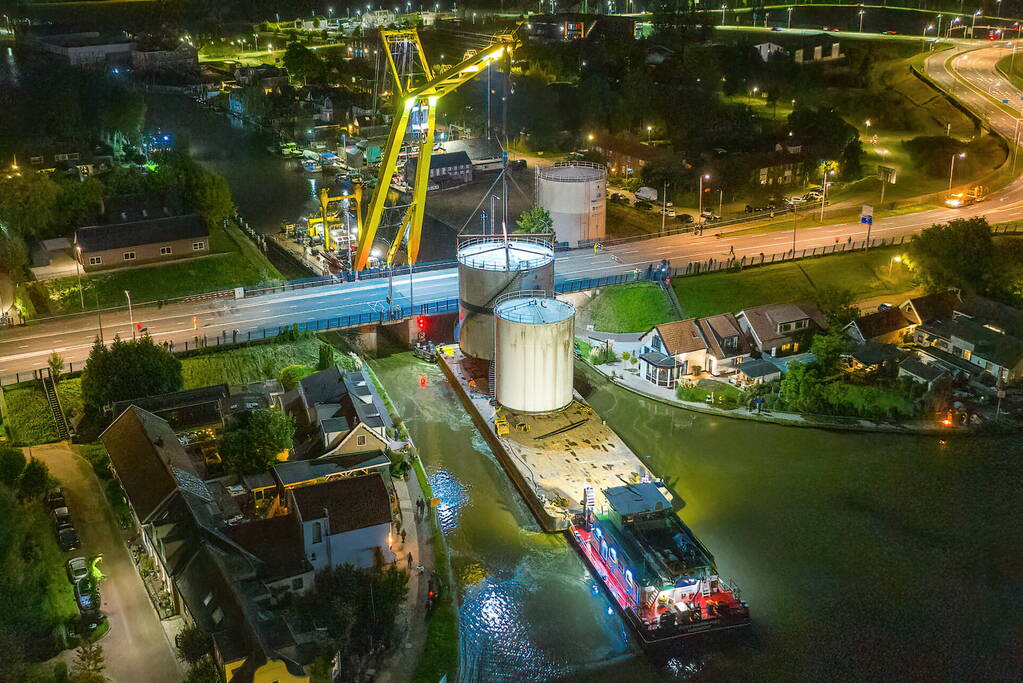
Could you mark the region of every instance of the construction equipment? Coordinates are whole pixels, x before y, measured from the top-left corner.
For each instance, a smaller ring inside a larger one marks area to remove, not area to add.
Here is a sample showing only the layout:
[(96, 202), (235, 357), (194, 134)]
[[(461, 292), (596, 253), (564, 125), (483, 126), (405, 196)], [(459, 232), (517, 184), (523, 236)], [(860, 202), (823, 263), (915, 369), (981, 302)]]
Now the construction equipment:
[(319, 192), (319, 198), (321, 209), (321, 217), (308, 219), (307, 228), (309, 237), (315, 237), (317, 226), (322, 226), (324, 234), (324, 249), (330, 251), (339, 245), (331, 245), (330, 230), (331, 226), (342, 222), (342, 218), (328, 214), (328, 206), (331, 202), (349, 200), (354, 200), (357, 231), (361, 231), (361, 207), (362, 189), (361, 185), (355, 185), (352, 193), (334, 196), (330, 196), (328, 188), (321, 188)]
[(975, 186), (965, 191), (952, 194), (946, 199), (946, 205), (952, 208), (958, 208), (976, 203), (983, 200), (986, 196), (987, 192), (985, 186)]
[(494, 420), (494, 426), (496, 434), (500, 436), (508, 435), (510, 433), (510, 429), (509, 422), (504, 417), (499, 417)]
[[(407, 263), (412, 266), (416, 261), (420, 245), (436, 120), (436, 108), (439, 100), (481, 72), (496, 60), (503, 58), (510, 61), (512, 51), (518, 46), (517, 26), (511, 32), (495, 35), (491, 44), (438, 75), (434, 75), (415, 29), (399, 30), (381, 30), (381, 37), (394, 81), (394, 95), (395, 113), (387, 143), (382, 155), (378, 181), (369, 205), (365, 225), (360, 229), (354, 271), (366, 268), (375, 237), (383, 216), (387, 197), (405, 141), (407, 128), (412, 121), (418, 157), (411, 201), (404, 214), (387, 255), (387, 265), (391, 264), (400, 244), (407, 242)], [(403, 72), (395, 58), (395, 49), (405, 51), (404, 58), (412, 64), (401, 64), (408, 69)], [(415, 86), (416, 80), (426, 80), (421, 85)], [(408, 56), (408, 50), (414, 50), (414, 55)]]

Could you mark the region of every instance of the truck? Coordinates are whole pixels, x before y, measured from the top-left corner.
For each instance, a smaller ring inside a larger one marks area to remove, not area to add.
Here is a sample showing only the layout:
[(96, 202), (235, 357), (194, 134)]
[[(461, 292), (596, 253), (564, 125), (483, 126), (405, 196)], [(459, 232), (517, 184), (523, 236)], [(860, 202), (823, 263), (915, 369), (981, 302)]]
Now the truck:
[(949, 195), (945, 202), (948, 207), (953, 208), (959, 208), (970, 205), (983, 200), (986, 195), (986, 188), (982, 186), (975, 186), (962, 192), (954, 193)]
[(655, 188), (647, 187), (640, 187), (635, 193), (635, 195), (638, 200), (642, 200), (656, 202), (658, 198), (658, 193)]

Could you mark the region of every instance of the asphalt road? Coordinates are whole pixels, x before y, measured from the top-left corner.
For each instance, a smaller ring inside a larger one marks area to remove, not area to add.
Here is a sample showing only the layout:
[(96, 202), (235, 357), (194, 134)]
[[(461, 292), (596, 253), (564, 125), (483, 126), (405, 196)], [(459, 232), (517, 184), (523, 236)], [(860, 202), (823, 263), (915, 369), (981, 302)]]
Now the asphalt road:
[[(103, 554), (101, 569), (107, 577), (101, 584), (102, 609), (110, 621), (110, 629), (100, 642), (103, 647), (106, 667), (105, 674), (115, 682), (148, 681), (159, 683), (181, 681), (183, 674), (164, 630), (122, 539), (120, 530), (98, 481), (87, 462), (74, 454), (65, 442), (29, 448), (29, 453), (44, 462), (63, 487), (75, 527), (80, 535), (83, 548), (65, 554), (65, 558)], [(69, 649), (61, 655), (69, 663), (73, 661), (74, 651)]]
[[(370, 280), (239, 300), (171, 304), (163, 307), (135, 307), (134, 316), (158, 342), (172, 340), (179, 349), (198, 335), (207, 335), (211, 343), (216, 336), (237, 331), (243, 335), (249, 331), (371, 311), (387, 299), (387, 280)], [(792, 234), (788, 231), (717, 237), (708, 230), (703, 236), (679, 235), (634, 242), (605, 249), (595, 255), (591, 250), (577, 250), (559, 255), (556, 264), (556, 280), (612, 275), (659, 264), (665, 258), (678, 265), (691, 261), (727, 258), (731, 246), (736, 256), (781, 253), (792, 248)], [(90, 314), (38, 322), (4, 331), (0, 337), (0, 378), (45, 367), (50, 352), (58, 351), (66, 362), (82, 362), (101, 329), (108, 342), (116, 333), (127, 338), (133, 332), (127, 311), (112, 311), (102, 315)], [(926, 63), (928, 74), (937, 82), (955, 91), (956, 96), (1000, 133), (1012, 140), (1016, 118), (1001, 98), (1023, 106), (1023, 94), (995, 72), (994, 64), (1009, 48), (979, 41), (958, 43), (954, 49), (934, 54)], [(993, 223), (1023, 218), (1023, 178), (1018, 178), (980, 204), (959, 209), (936, 209), (877, 220), (871, 230), (872, 239), (906, 236), (949, 219), (984, 215)], [(796, 241), (797, 250), (865, 238), (867, 229), (858, 221), (799, 228)], [(457, 274), (453, 269), (416, 274), (413, 279), (414, 304), (457, 298), (458, 292)], [(409, 305), (409, 277), (396, 278), (394, 288), (395, 304)], [(193, 329), (193, 316), (197, 319), (198, 329)], [(959, 75), (948, 72), (946, 63)]]

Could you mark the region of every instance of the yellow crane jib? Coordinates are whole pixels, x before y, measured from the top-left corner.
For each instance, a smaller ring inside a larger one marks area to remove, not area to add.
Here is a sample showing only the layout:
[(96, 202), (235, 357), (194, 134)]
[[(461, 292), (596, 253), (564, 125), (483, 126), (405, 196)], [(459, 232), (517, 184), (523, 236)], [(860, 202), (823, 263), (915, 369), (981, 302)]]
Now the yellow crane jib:
[(361, 185), (356, 185), (352, 193), (333, 196), (329, 194), (328, 187), (321, 188), (319, 192), (319, 198), (321, 209), (321, 216), (317, 218), (310, 218), (307, 223), (308, 233), (311, 238), (315, 235), (317, 225), (322, 225), (324, 232), (324, 248), (328, 251), (332, 249), (330, 234), (330, 225), (341, 222), (340, 218), (327, 215), (328, 207), (331, 202), (347, 200), (354, 200), (357, 231), (361, 232), (361, 209), (362, 189)]
[[(436, 105), (439, 100), (481, 72), (492, 62), (504, 56), (509, 58), (518, 43), (516, 30), (495, 36), (492, 44), (435, 76), (427, 61), (418, 34), (415, 30), (380, 30), (395, 84), (395, 114), (382, 157), (378, 181), (369, 204), (365, 224), (360, 228), (354, 270), (365, 269), (384, 211), (387, 197), (412, 113), (418, 106), (420, 112), (426, 110), (426, 120), (417, 145), (418, 152), (412, 199), (388, 252), (387, 263), (391, 263), (401, 243), (407, 241), (408, 264), (413, 265), (416, 261), (420, 245), (431, 157), (433, 149), (436, 120)], [(413, 74), (404, 76), (399, 71), (391, 46), (399, 43), (415, 48), (415, 56), (426, 82), (413, 88)]]

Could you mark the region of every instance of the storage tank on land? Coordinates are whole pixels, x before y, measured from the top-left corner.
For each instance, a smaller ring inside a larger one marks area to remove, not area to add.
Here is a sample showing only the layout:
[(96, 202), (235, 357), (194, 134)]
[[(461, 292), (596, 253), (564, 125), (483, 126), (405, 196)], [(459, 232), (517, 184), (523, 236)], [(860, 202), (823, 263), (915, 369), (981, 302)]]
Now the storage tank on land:
[(550, 213), (557, 242), (566, 242), (572, 247), (578, 246), (581, 241), (603, 239), (605, 235), (606, 199), (606, 172), (603, 166), (595, 163), (578, 161), (558, 163), (550, 167), (536, 167), (536, 202)]
[(575, 309), (571, 304), (530, 291), (524, 296), (504, 298), (495, 306), (497, 350), (495, 380), (497, 401), (511, 410), (533, 413), (551, 412), (563, 409), (571, 402), (573, 394), (573, 348)]
[(488, 360), (494, 360), (494, 326), (493, 307), (501, 296), (526, 290), (540, 290), (553, 293), (553, 274), (554, 252), (549, 239), (528, 235), (515, 235), (506, 240), (497, 236), (474, 236), (460, 239), (457, 257), (459, 265), (459, 315), (460, 321), (459, 344), (462, 351), (471, 356)]

